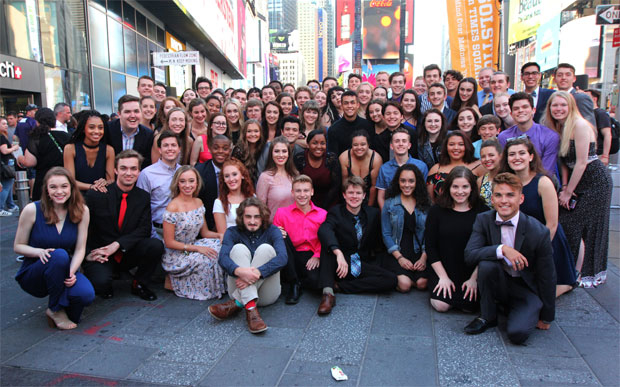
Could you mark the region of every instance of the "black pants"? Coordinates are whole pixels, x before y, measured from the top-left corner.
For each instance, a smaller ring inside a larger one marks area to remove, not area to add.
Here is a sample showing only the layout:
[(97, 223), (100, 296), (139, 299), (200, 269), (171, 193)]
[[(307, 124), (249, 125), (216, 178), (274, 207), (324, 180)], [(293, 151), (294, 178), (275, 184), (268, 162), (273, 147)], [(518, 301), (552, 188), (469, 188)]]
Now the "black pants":
[(397, 276), (392, 272), (377, 265), (361, 261), (361, 274), (357, 277), (351, 275), (350, 266), (350, 257), (344, 256), (349, 266), (348, 272), (345, 278), (339, 279), (336, 274), (337, 264), (336, 256), (330, 251), (323, 248), (321, 253), (320, 276), (320, 280), (319, 285), (321, 289), (327, 287), (333, 288), (337, 279), (338, 285), (343, 293), (381, 292), (394, 290), (397, 285)]
[(289, 237), (287, 236), (284, 240), (287, 251), (288, 259), (286, 267), (281, 270), (282, 282), (289, 283), (301, 282), (302, 286), (309, 289), (319, 289), (320, 267), (309, 271), (306, 267), (307, 262), (312, 258), (313, 252), (311, 251), (296, 251)]
[(162, 256), (164, 252), (164, 246), (162, 241), (156, 238), (150, 238), (142, 240), (131, 249), (124, 253), (121, 262), (117, 263), (112, 254), (106, 262), (102, 263), (90, 261), (84, 261), (82, 266), (85, 274), (92, 284), (96, 294), (109, 292), (112, 287), (113, 276), (115, 271), (127, 271), (137, 266), (137, 270), (134, 279), (143, 284), (148, 284), (150, 278), (158, 264), (160, 264)]
[(528, 286), (521, 277), (511, 277), (503, 268), (502, 261), (481, 261), (478, 266), (478, 285), (480, 293), (480, 299), (481, 317), (489, 321), (495, 321), (497, 317), (497, 301), (507, 306), (509, 311), (507, 325), (507, 333), (510, 340), (516, 344), (521, 344), (526, 340), (535, 328), (539, 318), (539, 314), (542, 307), (542, 301)]

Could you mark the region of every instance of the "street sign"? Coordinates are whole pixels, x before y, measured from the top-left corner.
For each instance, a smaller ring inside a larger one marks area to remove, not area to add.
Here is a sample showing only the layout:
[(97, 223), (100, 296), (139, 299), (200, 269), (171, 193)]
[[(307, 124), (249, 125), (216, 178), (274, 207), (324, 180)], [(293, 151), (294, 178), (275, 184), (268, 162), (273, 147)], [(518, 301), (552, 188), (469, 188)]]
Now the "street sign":
[(153, 53), (153, 58), (154, 66), (160, 66), (183, 65), (195, 65), (199, 64), (199, 51), (180, 51), (178, 52), (161, 52)]
[(612, 47), (620, 47), (620, 26), (619, 28), (615, 28), (613, 32), (613, 36)]
[(601, 25), (620, 24), (620, 5), (598, 5), (596, 8), (596, 24)]

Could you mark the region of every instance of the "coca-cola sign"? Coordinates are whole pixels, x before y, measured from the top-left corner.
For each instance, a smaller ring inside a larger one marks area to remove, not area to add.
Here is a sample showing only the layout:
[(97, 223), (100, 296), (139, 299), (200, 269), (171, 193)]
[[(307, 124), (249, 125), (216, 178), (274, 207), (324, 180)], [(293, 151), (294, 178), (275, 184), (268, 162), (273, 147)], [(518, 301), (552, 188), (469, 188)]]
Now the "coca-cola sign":
[(393, 1), (391, 0), (372, 0), (370, 3), (370, 7), (390, 7), (393, 5)]

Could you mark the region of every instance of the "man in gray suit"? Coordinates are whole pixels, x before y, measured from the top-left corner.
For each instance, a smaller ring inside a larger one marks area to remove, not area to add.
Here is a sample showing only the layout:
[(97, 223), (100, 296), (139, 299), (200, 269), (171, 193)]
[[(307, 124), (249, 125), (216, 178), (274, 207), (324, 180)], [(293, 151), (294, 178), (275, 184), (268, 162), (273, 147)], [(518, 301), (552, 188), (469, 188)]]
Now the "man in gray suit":
[(566, 63), (559, 63), (555, 71), (554, 77), (559, 90), (571, 92), (576, 102), (579, 111), (583, 117), (591, 124), (593, 128), (596, 128), (596, 121), (594, 111), (594, 106), (592, 101), (587, 94), (581, 92), (573, 87), (574, 82), (576, 81), (575, 68), (573, 65)]
[(471, 266), (478, 266), (478, 286), (480, 294), (480, 303), (481, 315), (464, 327), (467, 334), (478, 334), (497, 325), (497, 303), (504, 304), (508, 313), (506, 329), (509, 340), (516, 344), (523, 344), (535, 328), (548, 330), (555, 315), (555, 292), (556, 276), (549, 230), (536, 219), (520, 212), (520, 205), (523, 201), (522, 184), (519, 178), (510, 173), (500, 173), (493, 179), (491, 200), (495, 209), (478, 215), (465, 251), (465, 262)]

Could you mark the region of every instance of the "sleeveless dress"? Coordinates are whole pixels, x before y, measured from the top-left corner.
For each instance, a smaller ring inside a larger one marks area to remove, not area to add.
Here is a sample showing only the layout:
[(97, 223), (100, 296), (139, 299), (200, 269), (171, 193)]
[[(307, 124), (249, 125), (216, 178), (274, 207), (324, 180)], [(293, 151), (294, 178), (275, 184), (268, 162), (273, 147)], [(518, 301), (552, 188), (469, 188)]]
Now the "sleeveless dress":
[[(162, 266), (169, 275), (174, 292), (177, 296), (191, 299), (204, 300), (221, 297), (226, 291), (224, 275), (217, 258), (212, 259), (198, 252), (191, 252), (185, 253), (184, 251), (166, 248), (162, 261)], [(175, 225), (175, 240), (188, 245), (192, 244), (209, 247), (219, 252), (221, 245), (219, 239), (196, 239), (204, 222), (205, 207), (201, 206), (196, 209), (185, 212), (173, 212), (165, 211), (163, 217), (164, 221)]]
[(449, 174), (449, 173), (440, 172), (438, 168), (438, 170), (435, 174), (427, 176), (427, 184), (431, 184), (433, 187), (433, 191), (435, 195), (435, 197), (437, 197), (441, 194), (443, 185), (445, 181)]
[[(583, 264), (581, 271), (581, 286), (591, 288), (606, 282), (609, 234), (609, 222), (612, 188), (612, 180), (609, 171), (596, 156), (596, 144), (592, 141), (589, 146), (588, 157), (589, 162), (574, 192), (578, 196), (575, 208), (569, 211), (560, 206), (559, 221), (563, 227), (569, 244), (574, 256), (578, 255), (580, 240), (583, 239), (585, 247), (585, 252)], [(562, 162), (571, 169), (571, 174), (576, 161), (575, 141), (571, 139), (568, 154), (561, 157)]]
[(106, 177), (106, 160), (107, 144), (101, 141), (98, 146), (98, 151), (94, 165), (90, 167), (87, 160), (83, 142), (75, 142), (75, 158), (74, 163), (76, 180), (88, 184), (92, 184), (97, 180)]
[[(370, 158), (369, 167), (368, 166), (369, 171), (367, 175), (362, 178), (366, 186), (364, 204), (367, 204), (369, 199), (370, 194), (370, 190), (372, 183), (371, 173), (375, 155), (375, 152), (373, 151)], [(352, 171), (352, 166), (351, 151), (349, 148), (348, 153), (348, 160), (349, 162), (347, 167), (347, 171), (349, 176), (355, 176)]]
[[(556, 232), (552, 241), (553, 256), (557, 277), (557, 285), (573, 285), (576, 281), (575, 257), (571, 251), (562, 226), (559, 223)], [(529, 183), (523, 187), (524, 202), (519, 206), (522, 212), (535, 218), (544, 225), (546, 221), (544, 214), (542, 199), (538, 192), (538, 186), (541, 175), (537, 174)]]
[[(41, 298), (49, 295), (48, 307), (54, 312), (64, 308), (69, 318), (74, 322), (79, 322), (83, 308), (94, 300), (94, 290), (89, 280), (80, 272), (75, 272), (76, 282), (72, 287), (65, 287), (64, 280), (68, 277), (70, 261), (77, 241), (78, 225), (67, 216), (59, 233), (55, 224), (47, 224), (39, 201), (35, 201), (36, 216), (28, 242), (29, 246), (42, 249), (54, 248), (47, 262), (44, 266), (38, 258), (25, 257), (15, 279), (25, 291), (34, 296)], [(66, 273), (50, 273), (45, 269), (51, 269), (53, 261), (59, 265), (66, 265)]]
[(208, 147), (207, 140), (207, 136), (203, 134), (198, 137), (202, 140), (203, 146), (203, 150), (199, 153), (199, 157), (198, 162), (201, 163), (205, 162), (210, 159), (212, 159), (212, 155)]

